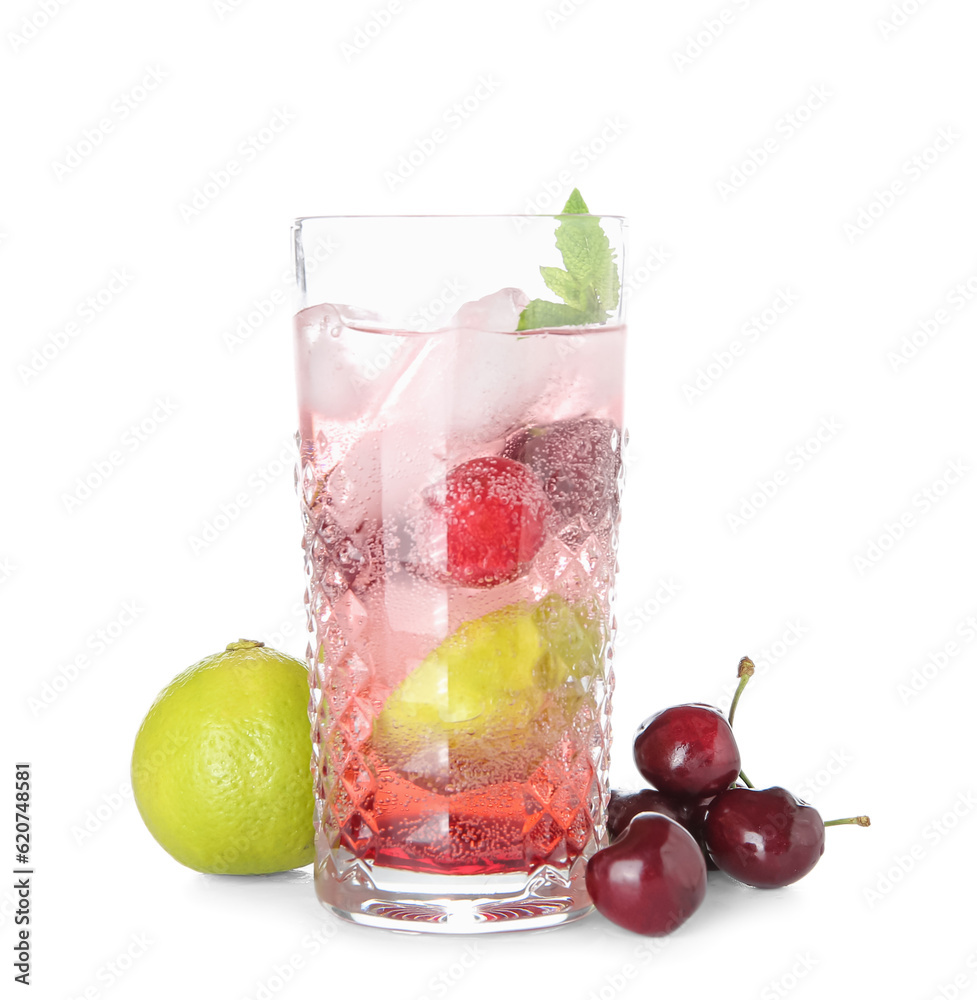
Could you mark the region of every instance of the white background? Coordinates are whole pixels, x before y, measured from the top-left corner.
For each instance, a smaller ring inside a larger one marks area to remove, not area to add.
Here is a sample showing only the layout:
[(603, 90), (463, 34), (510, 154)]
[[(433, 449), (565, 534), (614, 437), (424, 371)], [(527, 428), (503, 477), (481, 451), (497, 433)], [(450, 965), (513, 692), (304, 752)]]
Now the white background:
[[(335, 5), (315, 0), (179, 0), (150, 6), (118, 0), (48, 0), (48, 24), (38, 1), (8, 0), (0, 17), (4, 152), (0, 209), (2, 498), (0, 538), (5, 787), (12, 799), (14, 760), (30, 759), (34, 773), (33, 996), (49, 997), (490, 996), (506, 990), (535, 996), (928, 997), (976, 994), (973, 737), (977, 538), (974, 373), (977, 282), (976, 9), (968, 0), (902, 0), (905, 16), (888, 0), (644, 3), (633, 0), (550, 2), (407, 0), (377, 29), (382, 0)], [(565, 929), (478, 939), (408, 937), (339, 925), (315, 902), (308, 870), (267, 878), (202, 877), (172, 862), (144, 830), (127, 785), (132, 738), (153, 697), (178, 671), (243, 634), (302, 655), (299, 525), (288, 451), (295, 418), (287, 288), (289, 221), (299, 214), (558, 211), (570, 179), (595, 211), (631, 217), (628, 409), (632, 443), (621, 554), (614, 783), (633, 783), (629, 738), (641, 717), (678, 700), (726, 701), (737, 659), (748, 651), (761, 666), (736, 719), (746, 767), (755, 782), (791, 786), (830, 816), (871, 813), (872, 829), (830, 829), (824, 861), (790, 889), (760, 893), (713, 875), (705, 905), (681, 931), (655, 945), (594, 916)], [(448, 137), (402, 184), (384, 175), (439, 125)], [(195, 552), (190, 543), (241, 492), (248, 505), (214, 542)], [(12, 981), (12, 890), (0, 887), (4, 981)], [(194, 214), (180, 210), (234, 159), (241, 169)], [(742, 330), (784, 291), (796, 301), (759, 336)], [(444, 119), (485, 77), (492, 92), (458, 127)], [(84, 501), (70, 498), (113, 450), (124, 460)], [(276, 305), (235, 344), (229, 338), (259, 301)], [(11, 808), (5, 810), (0, 864), (14, 868)], [(281, 129), (261, 150), (241, 151), (274, 118)], [(96, 314), (84, 302), (120, 274)], [(116, 636), (100, 653), (97, 631)]]

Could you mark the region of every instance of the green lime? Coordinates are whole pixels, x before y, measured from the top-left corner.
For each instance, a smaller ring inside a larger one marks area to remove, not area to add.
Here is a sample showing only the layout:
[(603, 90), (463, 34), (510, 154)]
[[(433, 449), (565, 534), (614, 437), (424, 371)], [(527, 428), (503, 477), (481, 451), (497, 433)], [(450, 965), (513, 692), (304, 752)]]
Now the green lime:
[(420, 663), (389, 696), (373, 727), (373, 744), (390, 765), (421, 785), (451, 790), (522, 776), (563, 733), (581, 699), (590, 696), (593, 678), (602, 668), (600, 627), (584, 607), (573, 608), (557, 595), (550, 595), (538, 605), (517, 604), (464, 623)]
[(235, 874), (262, 874), (292, 869), (313, 862), (313, 790), (310, 772), (311, 746), (307, 708), (309, 695), (306, 668), (300, 661), (253, 641), (243, 640), (228, 645), (225, 651), (203, 659), (178, 676), (156, 699), (137, 733), (132, 760), (132, 786), (137, 807), (151, 834), (174, 859), (199, 872)]

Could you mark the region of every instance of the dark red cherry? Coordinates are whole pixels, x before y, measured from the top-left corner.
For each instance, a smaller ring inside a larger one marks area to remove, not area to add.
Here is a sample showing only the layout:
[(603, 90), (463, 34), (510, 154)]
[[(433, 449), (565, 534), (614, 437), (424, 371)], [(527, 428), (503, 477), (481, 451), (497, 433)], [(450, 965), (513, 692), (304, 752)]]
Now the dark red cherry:
[(741, 758), (730, 726), (720, 711), (712, 706), (697, 704), (686, 704), (668, 708), (649, 717), (640, 726), (634, 740), (634, 758), (641, 775), (659, 791), (683, 799), (701, 799), (718, 793), (729, 786), (740, 773)]
[(709, 855), (705, 845), (705, 822), (709, 806), (714, 801), (715, 795), (688, 806), (687, 819), (683, 824), (694, 838), (702, 851), (707, 869), (711, 871), (719, 870), (716, 864)]
[(781, 787), (767, 789), (731, 788), (717, 795), (708, 808), (704, 827), (706, 848), (720, 869), (741, 882), (763, 888), (786, 886), (796, 881), (813, 869), (824, 852), (825, 825), (818, 811)]
[(530, 427), (516, 433), (505, 444), (503, 455), (529, 466), (536, 473), (553, 508), (565, 520), (582, 514), (592, 531), (601, 525), (609, 513), (616, 518), (619, 495), (618, 478), (621, 462), (621, 434), (611, 421), (594, 418), (578, 418), (547, 425)]
[(689, 804), (672, 798), (654, 789), (643, 789), (635, 791), (627, 791), (611, 790), (607, 814), (607, 826), (609, 837), (613, 841), (622, 835), (633, 818), (640, 813), (647, 812), (661, 813), (688, 828), (688, 820), (691, 808)]
[(706, 889), (706, 869), (702, 855), (692, 836), (677, 822), (659, 813), (641, 813), (633, 819), (619, 840), (591, 856), (586, 871), (586, 887), (598, 911), (611, 921), (631, 931), (652, 936), (666, 935), (680, 926), (701, 905)]

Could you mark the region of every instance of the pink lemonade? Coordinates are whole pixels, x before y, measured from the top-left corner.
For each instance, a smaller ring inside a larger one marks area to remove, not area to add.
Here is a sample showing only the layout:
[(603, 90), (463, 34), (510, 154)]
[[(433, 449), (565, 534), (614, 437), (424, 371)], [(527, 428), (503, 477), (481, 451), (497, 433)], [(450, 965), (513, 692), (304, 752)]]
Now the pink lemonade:
[(346, 308), (318, 304), (296, 315), (300, 416), (298, 488), (302, 504), (311, 639), (313, 758), (316, 786), (317, 888), (326, 904), (405, 918), (382, 889), (416, 873), (442, 876), (543, 875), (557, 897), (582, 883), (583, 864), (604, 841), (612, 625), (610, 601), (614, 577), (621, 482), (623, 326), (596, 326), (504, 333), (467, 326), (425, 333), (384, 330)]

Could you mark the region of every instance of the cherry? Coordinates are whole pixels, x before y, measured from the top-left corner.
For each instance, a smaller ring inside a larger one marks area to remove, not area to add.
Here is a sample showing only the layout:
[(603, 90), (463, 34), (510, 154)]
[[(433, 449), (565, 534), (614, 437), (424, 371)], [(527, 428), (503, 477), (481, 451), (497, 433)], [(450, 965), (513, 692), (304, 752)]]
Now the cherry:
[(655, 936), (668, 934), (682, 924), (701, 905), (706, 889), (706, 867), (701, 853), (692, 836), (677, 822), (659, 813), (641, 813), (632, 820), (619, 840), (591, 856), (586, 869), (586, 886), (597, 910), (614, 923), (634, 932)]
[(689, 804), (673, 798), (653, 789), (643, 789), (635, 791), (625, 791), (611, 790), (607, 814), (607, 826), (609, 837), (613, 841), (622, 835), (633, 818), (640, 813), (649, 812), (660, 813), (688, 828), (688, 819), (691, 808)]
[(687, 819), (683, 824), (694, 838), (702, 851), (707, 870), (714, 871), (719, 870), (718, 866), (709, 855), (705, 845), (705, 822), (709, 807), (716, 797), (710, 796), (688, 806)]
[(527, 465), (536, 473), (552, 506), (559, 515), (566, 519), (582, 514), (592, 528), (598, 526), (615, 505), (617, 497), (616, 483), (621, 464), (620, 433), (611, 421), (594, 418), (576, 418), (547, 425), (530, 427), (515, 433), (506, 443), (503, 454)]
[(537, 553), (544, 541), (545, 523), (549, 508), (540, 484), (528, 467), (505, 457), (490, 456), (473, 459), (456, 466), (447, 474), (443, 506), (446, 522), (447, 572), (456, 582), (475, 587), (487, 587), (516, 578)]
[(824, 851), (825, 826), (849, 822), (868, 827), (869, 819), (863, 816), (824, 823), (818, 811), (781, 787), (767, 789), (731, 788), (717, 795), (708, 808), (704, 827), (706, 847), (719, 868), (739, 881), (761, 888), (785, 887), (806, 875), (817, 863)]
[(666, 709), (651, 716), (642, 723), (634, 739), (634, 759), (641, 775), (658, 790), (681, 799), (698, 799), (715, 795), (730, 785), (740, 773), (741, 759), (731, 728), (722, 713), (714, 707), (701, 704), (685, 704)]
[(656, 788), (630, 792), (612, 791), (608, 808), (607, 827), (612, 843), (589, 859), (585, 883), (598, 911), (618, 925), (643, 934), (664, 935), (682, 924), (700, 905), (705, 893), (707, 867), (717, 868), (746, 884), (761, 888), (790, 885), (812, 870), (824, 852), (825, 827), (840, 824), (870, 825), (866, 816), (824, 822), (817, 810), (780, 787), (756, 790), (741, 768), (741, 759), (731, 728), (738, 701), (755, 668), (749, 657), (742, 657), (738, 670), (739, 681), (727, 719), (716, 707), (700, 704), (678, 705), (650, 716), (639, 728), (634, 741), (634, 758), (641, 775)]

